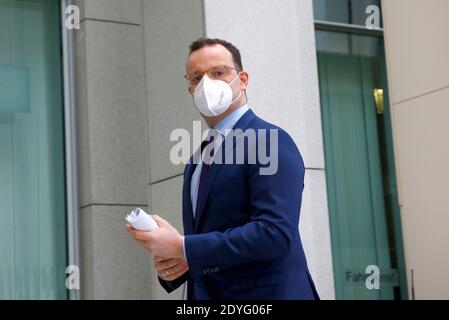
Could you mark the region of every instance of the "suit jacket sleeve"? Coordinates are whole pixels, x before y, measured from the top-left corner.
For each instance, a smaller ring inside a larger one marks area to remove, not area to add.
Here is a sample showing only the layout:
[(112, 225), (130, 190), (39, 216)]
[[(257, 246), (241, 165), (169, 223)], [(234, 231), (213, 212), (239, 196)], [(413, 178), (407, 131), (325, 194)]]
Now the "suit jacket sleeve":
[(159, 281), (161, 285), (167, 292), (167, 293), (171, 293), (173, 291), (179, 288), (183, 283), (189, 279), (189, 272), (186, 273), (177, 279), (176, 279), (173, 281), (168, 281), (164, 280), (159, 277), (158, 278)]
[[(191, 278), (200, 277), (209, 272), (214, 272), (246, 263), (263, 260), (273, 260), (283, 256), (288, 252), (294, 235), (299, 232), (298, 227), (302, 193), (304, 186), (304, 164), (301, 156), (293, 140), (283, 130), (278, 130), (278, 165), (277, 172), (272, 175), (261, 175), (259, 169), (264, 166), (258, 164), (248, 165), (248, 180), (250, 192), (251, 219), (245, 225), (229, 229), (224, 232), (215, 232), (185, 236), (185, 249)], [(269, 146), (271, 142), (268, 138), (266, 150), (270, 150)]]

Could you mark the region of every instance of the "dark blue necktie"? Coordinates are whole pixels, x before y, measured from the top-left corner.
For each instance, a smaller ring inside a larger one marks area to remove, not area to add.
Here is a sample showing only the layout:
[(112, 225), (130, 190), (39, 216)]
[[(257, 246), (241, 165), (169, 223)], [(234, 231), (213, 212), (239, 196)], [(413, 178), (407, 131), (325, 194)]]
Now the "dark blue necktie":
[[(202, 161), (202, 164), (200, 177), (198, 189), (196, 206), (195, 219), (197, 217), (200, 205), (200, 201), (202, 197), (204, 190), (204, 186), (206, 181), (207, 175), (211, 162), (210, 160), (206, 161)], [(201, 145), (201, 154), (203, 154), (204, 148), (214, 141), (215, 136), (211, 136), (208, 140), (203, 141)], [(214, 150), (212, 147), (212, 150), (209, 150), (205, 151), (210, 153), (205, 155), (201, 158), (203, 159), (212, 159), (214, 155)]]

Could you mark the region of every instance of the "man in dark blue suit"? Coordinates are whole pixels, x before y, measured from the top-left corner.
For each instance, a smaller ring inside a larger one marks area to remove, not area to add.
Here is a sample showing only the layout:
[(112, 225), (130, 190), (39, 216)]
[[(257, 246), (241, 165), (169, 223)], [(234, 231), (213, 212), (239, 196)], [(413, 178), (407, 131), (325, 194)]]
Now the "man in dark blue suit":
[(170, 293), (187, 282), (187, 298), (191, 300), (212, 299), (319, 299), (309, 272), (298, 229), (305, 170), (301, 155), (291, 137), (283, 130), (257, 117), (247, 104), (246, 91), (249, 75), (244, 71), (239, 50), (229, 42), (217, 39), (199, 39), (191, 45), (187, 66), (188, 88), (199, 111), (212, 129), (186, 166), (184, 174), (183, 197), (183, 213), (184, 237), (162, 217), (154, 216), (160, 227), (153, 232), (139, 232), (128, 227), (128, 231), (146, 248), (153, 254), (161, 285)]

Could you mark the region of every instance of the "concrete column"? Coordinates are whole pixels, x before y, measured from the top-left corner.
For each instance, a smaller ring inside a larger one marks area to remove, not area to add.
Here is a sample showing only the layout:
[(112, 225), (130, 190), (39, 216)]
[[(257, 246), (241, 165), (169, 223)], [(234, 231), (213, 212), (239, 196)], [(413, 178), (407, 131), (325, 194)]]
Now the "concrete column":
[(75, 3), (80, 6), (82, 14), (81, 30), (76, 30), (76, 91), (77, 101), (80, 179), (81, 296), (85, 299), (152, 299), (151, 281), (154, 277), (149, 254), (131, 240), (124, 227), (124, 215), (134, 207), (148, 208), (148, 164), (147, 117), (144, 63), (144, 49), (141, 0), (79, 0)]

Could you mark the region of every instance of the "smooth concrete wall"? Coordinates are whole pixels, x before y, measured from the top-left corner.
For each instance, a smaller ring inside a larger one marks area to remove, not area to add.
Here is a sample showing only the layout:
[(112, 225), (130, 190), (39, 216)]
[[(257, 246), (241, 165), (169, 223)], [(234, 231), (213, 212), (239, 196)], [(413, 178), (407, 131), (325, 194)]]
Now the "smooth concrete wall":
[(411, 285), (411, 270), (414, 270), (415, 299), (449, 299), (449, 277), (448, 272), (449, 258), (449, 175), (449, 43), (447, 17), (449, 10), (449, 2), (445, 0), (397, 0), (395, 1), (383, 1), (383, 12), (387, 61), (392, 110), (393, 128), (404, 243), (409, 289)]
[(252, 109), (261, 117), (284, 128), (293, 137), (303, 156), (306, 167), (305, 188), (301, 213), (300, 229), (311, 272), (315, 280), (319, 293), (323, 299), (331, 299), (335, 298), (325, 176), (320, 107), (316, 57), (315, 36), (313, 21), (313, 6), (311, 0), (286, 0), (282, 1), (262, 0), (204, 0), (205, 6), (206, 36), (211, 37), (219, 37), (232, 42), (241, 50), (244, 67), (250, 74), (250, 81), (248, 91), (249, 103)]
[(148, 208), (148, 167), (147, 118), (142, 17), (142, 0), (81, 0), (74, 2), (81, 7), (82, 17), (81, 29), (74, 31), (76, 40), (75, 54), (78, 137), (80, 199), (81, 295), (83, 299), (152, 299), (152, 288), (150, 284), (154, 275), (149, 254), (140, 248), (127, 234), (124, 225), (124, 215), (134, 207)]

